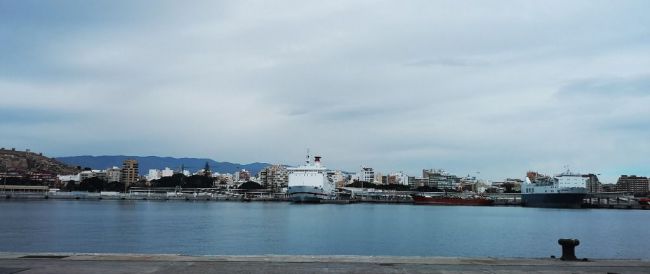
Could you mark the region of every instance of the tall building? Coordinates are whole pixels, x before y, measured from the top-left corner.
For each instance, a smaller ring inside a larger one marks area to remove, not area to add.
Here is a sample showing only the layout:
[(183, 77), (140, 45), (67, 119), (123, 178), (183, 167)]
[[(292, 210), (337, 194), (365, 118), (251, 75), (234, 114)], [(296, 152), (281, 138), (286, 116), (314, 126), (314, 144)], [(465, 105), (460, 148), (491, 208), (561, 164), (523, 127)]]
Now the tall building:
[(284, 166), (280, 165), (274, 165), (263, 168), (260, 172), (259, 175), (260, 182), (264, 187), (272, 190), (275, 192), (279, 192), (281, 188), (286, 187), (288, 183), (288, 171)]
[(128, 159), (123, 162), (123, 166), (121, 172), (120, 182), (124, 183), (125, 185), (126, 186), (134, 184), (139, 180), (139, 171), (138, 164), (137, 160), (132, 159)]
[(641, 177), (634, 175), (629, 176), (625, 175), (619, 176), (616, 186), (616, 190), (620, 192), (643, 193), (648, 193), (650, 190), (650, 185), (649, 181), (647, 177)]

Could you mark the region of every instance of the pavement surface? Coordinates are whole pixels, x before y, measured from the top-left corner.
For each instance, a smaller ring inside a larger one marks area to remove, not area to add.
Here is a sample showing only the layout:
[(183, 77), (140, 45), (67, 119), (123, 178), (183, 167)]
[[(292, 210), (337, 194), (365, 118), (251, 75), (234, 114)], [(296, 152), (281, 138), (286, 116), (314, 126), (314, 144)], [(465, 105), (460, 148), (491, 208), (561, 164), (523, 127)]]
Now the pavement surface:
[(650, 261), (636, 260), (600, 260), (568, 262), (555, 259), (483, 258), (415, 257), (335, 256), (196, 256), (167, 255), (117, 254), (80, 254), (46, 253), (31, 254), (19, 253), (0, 253), (0, 274), (18, 273), (23, 274), (50, 273), (230, 273), (650, 273)]

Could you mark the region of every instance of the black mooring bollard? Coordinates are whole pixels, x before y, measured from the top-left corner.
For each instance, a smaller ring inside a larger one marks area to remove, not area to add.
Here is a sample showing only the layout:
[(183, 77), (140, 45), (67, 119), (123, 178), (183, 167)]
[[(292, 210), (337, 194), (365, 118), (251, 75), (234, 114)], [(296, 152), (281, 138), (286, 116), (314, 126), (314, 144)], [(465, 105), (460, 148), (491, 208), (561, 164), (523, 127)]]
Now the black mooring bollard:
[(558, 242), (562, 247), (562, 255), (560, 259), (562, 260), (569, 261), (576, 261), (578, 260), (576, 256), (575, 255), (575, 247), (579, 245), (579, 243), (580, 243), (578, 239), (559, 239)]

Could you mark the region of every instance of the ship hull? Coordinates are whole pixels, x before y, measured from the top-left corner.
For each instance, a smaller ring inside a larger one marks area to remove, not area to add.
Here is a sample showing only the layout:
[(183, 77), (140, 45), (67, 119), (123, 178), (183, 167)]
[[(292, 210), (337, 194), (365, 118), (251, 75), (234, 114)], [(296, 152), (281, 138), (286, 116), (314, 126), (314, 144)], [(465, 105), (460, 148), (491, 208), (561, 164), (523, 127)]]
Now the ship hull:
[(320, 201), (329, 197), (322, 189), (311, 186), (291, 186), (291, 188), (287, 191), (291, 201), (297, 203), (319, 203)]
[(494, 201), (489, 199), (483, 198), (463, 198), (441, 197), (434, 197), (418, 196), (413, 196), (414, 204), (421, 205), (437, 205), (460, 206), (489, 206), (493, 205)]
[(527, 207), (557, 208), (581, 208), (583, 203), (583, 199), (586, 197), (586, 193), (563, 193), (543, 194), (522, 194), (522, 206)]

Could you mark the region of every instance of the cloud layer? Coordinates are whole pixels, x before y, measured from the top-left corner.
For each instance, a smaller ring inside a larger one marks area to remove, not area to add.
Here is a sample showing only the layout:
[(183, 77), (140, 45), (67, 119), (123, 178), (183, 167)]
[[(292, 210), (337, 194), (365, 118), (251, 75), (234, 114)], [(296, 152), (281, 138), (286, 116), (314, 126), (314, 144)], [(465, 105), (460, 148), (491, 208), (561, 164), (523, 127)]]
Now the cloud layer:
[(241, 162), (262, 161), (299, 164), (306, 147), (323, 155), (329, 167), (353, 171), (364, 164), (385, 172), (401, 170), (416, 176), (422, 168), (443, 168), (459, 174), (478, 173), (487, 178), (523, 177), (527, 169), (558, 173), (566, 164), (580, 172), (595, 172), (611, 182), (621, 173), (650, 174), (650, 70), (650, 18), (646, 13), (650, 8), (648, 1), (552, 1), (538, 2), (502, 1), (407, 1), (209, 1), (187, 4), (172, 1), (5, 1), (0, 3), (0, 125), (2, 145), (33, 149), (54, 156), (89, 154), (125, 154), (204, 157)]

